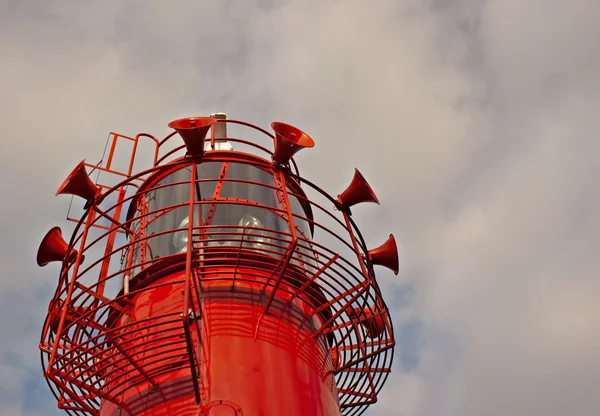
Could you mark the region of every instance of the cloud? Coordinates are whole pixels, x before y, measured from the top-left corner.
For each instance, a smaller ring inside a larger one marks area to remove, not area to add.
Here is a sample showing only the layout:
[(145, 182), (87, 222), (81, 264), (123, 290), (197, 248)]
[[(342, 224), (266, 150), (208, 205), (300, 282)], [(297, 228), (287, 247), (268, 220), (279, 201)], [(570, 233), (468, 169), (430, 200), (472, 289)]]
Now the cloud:
[[(63, 218), (69, 199), (53, 197), (56, 187), (80, 159), (99, 160), (109, 130), (131, 135), (144, 130), (163, 137), (167, 122), (176, 117), (218, 111), (267, 127), (276, 118), (308, 131), (318, 141), (315, 148), (300, 155), (301, 173), (333, 194), (345, 188), (355, 166), (368, 178), (383, 205), (358, 207), (354, 214), (370, 246), (378, 245), (393, 231), (401, 248), (402, 272), (397, 278), (384, 271), (378, 277), (392, 311), (399, 342), (393, 374), (369, 414), (418, 416), (449, 415), (592, 415), (600, 410), (593, 386), (598, 384), (600, 334), (596, 304), (598, 259), (594, 251), (599, 242), (597, 164), (600, 97), (600, 54), (593, 41), (600, 36), (597, 21), (600, 5), (593, 1), (438, 1), (306, 2), (156, 2), (104, 2), (91, 6), (75, 2), (0, 1), (0, 85), (0, 131), (4, 148), (0, 158), (3, 167), (0, 229), (5, 237), (0, 254), (7, 276), (0, 280), (2, 327), (12, 335), (0, 340), (0, 400), (8, 415), (40, 411), (26, 407), (26, 383), (40, 377), (36, 348), (40, 326), (56, 280), (56, 270), (34, 268), (35, 249), (44, 232)], [(46, 388), (46, 395), (48, 414), (56, 407)]]

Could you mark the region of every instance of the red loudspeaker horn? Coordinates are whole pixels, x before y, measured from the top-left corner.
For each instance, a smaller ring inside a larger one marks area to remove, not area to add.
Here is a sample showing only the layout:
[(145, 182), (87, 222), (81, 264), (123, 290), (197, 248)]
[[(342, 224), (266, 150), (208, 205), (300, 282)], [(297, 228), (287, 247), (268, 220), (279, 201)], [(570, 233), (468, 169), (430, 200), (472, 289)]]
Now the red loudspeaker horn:
[(337, 348), (331, 348), (330, 351), (331, 358), (332, 360), (333, 368), (336, 369), (342, 366), (342, 359), (343, 361), (342, 355), (338, 350)]
[(399, 260), (397, 247), (394, 236), (391, 233), (388, 240), (380, 246), (376, 248), (369, 250), (368, 254), (370, 259), (373, 264), (382, 266), (387, 268), (393, 271), (396, 276), (399, 271)]
[(315, 144), (312, 138), (301, 130), (288, 124), (280, 122), (274, 122), (270, 124), (275, 134), (275, 138), (273, 160), (277, 163), (283, 165), (288, 164), (293, 155), (304, 148), (312, 148)]
[(204, 144), (207, 133), (217, 121), (217, 119), (212, 117), (190, 117), (176, 120), (169, 123), (168, 127), (176, 130), (183, 140), (187, 150), (188, 155), (193, 156), (202, 156), (204, 152)]
[(356, 308), (350, 308), (346, 311), (352, 319), (356, 319), (361, 320), (360, 324), (364, 328), (367, 335), (370, 339), (376, 339), (380, 337), (383, 333), (385, 326), (382, 315), (373, 316), (375, 314), (371, 308), (365, 307), (364, 309)]
[(338, 200), (342, 210), (346, 210), (354, 205), (365, 202), (373, 202), (379, 205), (379, 201), (372, 189), (361, 173), (355, 168), (354, 176), (352, 181), (345, 191), (338, 195)]
[[(49, 310), (49, 318), (50, 316), (49, 326), (52, 332), (56, 334), (60, 323), (61, 312), (64, 302), (62, 299), (58, 299), (58, 300)], [(73, 320), (74, 320), (87, 312), (88, 308), (81, 306), (77, 306), (73, 308), (69, 308), (65, 319), (64, 328), (71, 324)]]
[(99, 189), (90, 178), (85, 167), (85, 160), (83, 160), (74, 169), (59, 188), (56, 193), (56, 195), (67, 194), (78, 196), (89, 202), (93, 200), (97, 194)]
[(62, 233), (60, 227), (54, 227), (44, 237), (39, 247), (37, 254), (37, 262), (38, 266), (43, 267), (51, 262), (59, 261), (63, 261), (68, 257), (69, 262), (73, 261), (77, 255), (77, 251), (73, 249), (69, 254), (68, 251), (68, 245), (62, 236)]

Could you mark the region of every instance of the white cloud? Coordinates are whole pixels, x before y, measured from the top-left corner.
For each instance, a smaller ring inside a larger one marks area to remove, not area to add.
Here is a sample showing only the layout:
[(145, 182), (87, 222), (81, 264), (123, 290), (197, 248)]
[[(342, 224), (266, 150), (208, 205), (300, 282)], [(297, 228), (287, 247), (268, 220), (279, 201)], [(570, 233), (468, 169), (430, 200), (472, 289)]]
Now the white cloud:
[[(0, 85), (0, 131), (4, 148), (0, 160), (6, 173), (0, 181), (4, 194), (0, 206), (6, 217), (0, 224), (5, 240), (0, 253), (7, 275), (0, 283), (3, 292), (0, 310), (16, 319), (0, 321), (13, 336), (0, 341), (0, 351), (18, 359), (29, 369), (37, 369), (35, 350), (39, 328), (30, 323), (42, 317), (56, 277), (50, 270), (33, 268), (37, 243), (47, 229), (63, 218), (69, 200), (52, 197), (57, 186), (79, 159), (99, 159), (108, 131), (167, 133), (166, 122), (179, 116), (219, 111), (266, 126), (274, 119), (290, 122), (309, 132), (318, 141), (315, 148), (300, 155), (302, 173), (334, 194), (346, 186), (356, 165), (374, 187), (383, 205), (356, 208), (355, 216), (371, 246), (379, 245), (393, 231), (401, 245), (403, 272), (397, 278), (383, 272), (380, 279), (393, 309), (397, 328), (416, 320), (423, 325), (418, 367), (404, 373), (398, 365), (370, 414), (418, 416), (449, 415), (593, 415), (600, 411), (593, 387), (598, 384), (600, 333), (595, 296), (599, 289), (596, 250), (599, 242), (598, 140), (600, 97), (598, 37), (599, 3), (592, 1), (406, 1), (350, 2), (178, 2), (103, 2), (92, 7), (76, 2), (0, 2)], [(1, 390), (9, 377), (14, 387), (35, 376), (13, 371), (0, 361)], [(0, 395), (7, 414), (23, 414), (20, 397)], [(17, 304), (4, 300), (19, 293), (28, 301)]]

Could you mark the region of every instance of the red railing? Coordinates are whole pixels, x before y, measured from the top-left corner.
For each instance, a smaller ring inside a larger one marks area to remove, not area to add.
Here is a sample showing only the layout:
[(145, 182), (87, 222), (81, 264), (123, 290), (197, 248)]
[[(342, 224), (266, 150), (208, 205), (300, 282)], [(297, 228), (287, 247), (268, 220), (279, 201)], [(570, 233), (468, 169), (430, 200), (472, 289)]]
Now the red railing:
[[(333, 366), (323, 363), (323, 378), (331, 377), (337, 388), (343, 415), (358, 415), (374, 402), (390, 370), (395, 342), (389, 313), (378, 287), (366, 244), (348, 211), (338, 211), (336, 199), (300, 176), (293, 161), (294, 172), (272, 165), (269, 160), (236, 151), (208, 153), (200, 161), (176, 156), (183, 146), (163, 151), (174, 134), (161, 141), (144, 132), (133, 138), (112, 133), (107, 162), (87, 167), (121, 178), (113, 185), (98, 183), (103, 195), (98, 203), (90, 205), (79, 219), (68, 217), (77, 224), (68, 245), (79, 250), (74, 263), (63, 265), (57, 290), (51, 302), (40, 345), (45, 373), (61, 408), (74, 415), (97, 414), (102, 399), (126, 407), (119, 398), (127, 387), (120, 381), (154, 383), (153, 379), (164, 373), (181, 369), (190, 371), (195, 397), (199, 402), (198, 358), (192, 346), (200, 337), (200, 325), (196, 323), (202, 285), (222, 279), (217, 270), (224, 264), (233, 264), (236, 270), (231, 283), (250, 279), (261, 282), (267, 295), (263, 313), (282, 314), (281, 305), (274, 306), (275, 294), (284, 293), (295, 312), (286, 317), (304, 326), (304, 314), (317, 323), (312, 334), (333, 357)], [(183, 287), (182, 310), (126, 324), (132, 297), (144, 292), (158, 268), (184, 266), (184, 277), (167, 284)], [(202, 211), (202, 205), (218, 206), (227, 204), (265, 209), (287, 223), (287, 230), (275, 230), (263, 227), (239, 227), (234, 224), (194, 225), (193, 217)], [(280, 206), (274, 207), (256, 201), (225, 198), (217, 194), (201, 199), (195, 198), (196, 187), (206, 181), (237, 183), (263, 187), (278, 195)], [(248, 164), (270, 172), (275, 180), (271, 184), (221, 177), (196, 179), (196, 167), (206, 161)], [(189, 200), (148, 212), (145, 198), (151, 193), (182, 184), (189, 184)], [(185, 253), (145, 258), (159, 237), (187, 231), (187, 249)], [(170, 228), (151, 235), (144, 234), (147, 227), (160, 216), (182, 207), (188, 207), (188, 227)], [(133, 173), (139, 141), (148, 137), (155, 145), (152, 168)], [(157, 180), (166, 173), (187, 166), (192, 168), (188, 181), (157, 185)], [(132, 142), (132, 151), (126, 167), (120, 170), (115, 167), (117, 145), (120, 140)], [(249, 146), (269, 158), (272, 153), (264, 147), (242, 139), (215, 139), (213, 131), (210, 141), (224, 140)], [(272, 135), (263, 129), (241, 121), (229, 120), (225, 122), (253, 128), (272, 139)], [(314, 229), (315, 241), (297, 227), (302, 221)], [(289, 198), (296, 198), (305, 207), (304, 212), (293, 212)], [(268, 244), (252, 245), (250, 238), (270, 235)], [(140, 342), (146, 342), (145, 355), (141, 357), (132, 353)], [(302, 188), (310, 188), (316, 199), (308, 199)], [(152, 328), (153, 341), (144, 341), (144, 336)], [(142, 189), (134, 195), (126, 195), (129, 188)], [(222, 239), (229, 241), (227, 246), (216, 245)], [(236, 272), (243, 267), (243, 275)]]

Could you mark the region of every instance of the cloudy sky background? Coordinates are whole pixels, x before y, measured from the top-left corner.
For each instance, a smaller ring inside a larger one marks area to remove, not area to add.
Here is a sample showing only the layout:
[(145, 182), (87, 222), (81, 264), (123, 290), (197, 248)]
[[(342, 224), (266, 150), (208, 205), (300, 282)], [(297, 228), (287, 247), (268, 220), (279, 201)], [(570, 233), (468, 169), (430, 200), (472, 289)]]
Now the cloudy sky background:
[(378, 278), (391, 305), (399, 344), (392, 376), (369, 415), (434, 416), (591, 416), (600, 414), (600, 307), (599, 238), (600, 116), (600, 2), (593, 0), (517, 0), (231, 1), (65, 1), (0, 0), (0, 166), (1, 258), (4, 270), (0, 283), (0, 412), (5, 416), (61, 414), (42, 378), (37, 347), (41, 325), (57, 280), (57, 267), (37, 268), (34, 256), (41, 238), (53, 224), (71, 230), (64, 221), (70, 198), (54, 198), (55, 189), (80, 159), (99, 160), (109, 131), (132, 135), (144, 130), (163, 137), (172, 118), (218, 111), (267, 127), (275, 118), (298, 126), (314, 137), (318, 146), (302, 155), (302, 174), (334, 194), (345, 188), (356, 165), (375, 189), (383, 205), (359, 207), (355, 214), (369, 244), (376, 246), (393, 231), (401, 247), (402, 272), (397, 277), (383, 271)]

